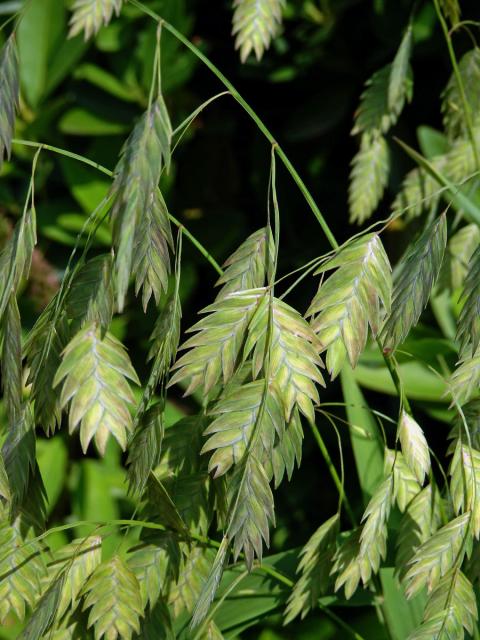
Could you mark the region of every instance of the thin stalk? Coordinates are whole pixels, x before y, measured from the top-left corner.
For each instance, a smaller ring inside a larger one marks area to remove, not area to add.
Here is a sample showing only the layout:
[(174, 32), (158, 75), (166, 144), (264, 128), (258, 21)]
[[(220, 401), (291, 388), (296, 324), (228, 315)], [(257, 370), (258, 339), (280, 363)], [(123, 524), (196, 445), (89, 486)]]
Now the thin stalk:
[[(46, 150), (73, 159), (96, 169), (109, 177), (113, 177), (113, 172), (107, 168), (87, 158), (64, 149), (47, 144), (20, 139), (13, 139), (12, 143)], [(211, 265), (220, 276), (224, 273), (220, 266), (207, 250), (185, 226), (175, 217), (172, 214), (168, 213), (169, 220), (178, 228), (182, 230), (182, 232)]]
[(178, 40), (195, 54), (225, 86), (230, 92), (232, 96), (241, 106), (253, 120), (259, 129), (271, 144), (275, 146), (275, 151), (297, 185), (319, 223), (332, 248), (338, 248), (338, 244), (324, 217), (309, 190), (287, 156), (265, 124), (232, 84), (224, 75), (200, 50), (172, 25), (166, 21), (158, 14), (138, 0), (130, 0), (131, 3), (143, 12), (162, 24), (164, 28), (168, 31)]
[(448, 27), (440, 8), (438, 0), (434, 0), (434, 4), (437, 15), (439, 21), (445, 38), (450, 59), (456, 81), (460, 95), (464, 112), (467, 128), (475, 159), (477, 169), (480, 169), (480, 159), (479, 154), (475, 140), (471, 110), (467, 100), (456, 57)]
[(309, 424), (314, 437), (327, 465), (331, 476), (342, 499), (345, 506), (345, 509), (354, 527), (358, 526), (358, 524), (348, 499), (345, 493), (341, 480), (333, 463), (324, 441), (315, 423), (309, 421)]
[(249, 571), (245, 570), (235, 578), (215, 604), (216, 605), (212, 606), (207, 616), (204, 621), (200, 626), (198, 630), (193, 639), (194, 640), (202, 640), (202, 638), (205, 638), (205, 633), (207, 628), (209, 624), (213, 619), (215, 614), (227, 598), (236, 588), (248, 575)]

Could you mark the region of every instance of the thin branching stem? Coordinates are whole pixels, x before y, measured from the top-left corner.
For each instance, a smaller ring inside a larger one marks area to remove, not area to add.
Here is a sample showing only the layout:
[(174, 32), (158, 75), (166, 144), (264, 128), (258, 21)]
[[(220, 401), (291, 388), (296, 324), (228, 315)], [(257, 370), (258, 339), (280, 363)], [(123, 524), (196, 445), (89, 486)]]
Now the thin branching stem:
[(138, 0), (130, 0), (131, 3), (143, 12), (162, 24), (164, 28), (168, 31), (184, 45), (194, 53), (196, 57), (202, 61), (223, 84), (230, 92), (233, 98), (237, 101), (253, 120), (259, 129), (275, 149), (276, 153), (299, 188), (313, 213), (321, 226), (332, 248), (337, 248), (338, 244), (329, 226), (310, 192), (302, 179), (287, 156), (265, 124), (257, 114), (241, 95), (233, 85), (215, 65), (189, 40), (172, 25), (166, 21), (158, 14)]
[(324, 458), (331, 476), (333, 480), (345, 506), (345, 509), (353, 526), (356, 527), (358, 523), (345, 492), (343, 485), (331, 458), (327, 448), (318, 428), (315, 423), (308, 421), (315, 440)]

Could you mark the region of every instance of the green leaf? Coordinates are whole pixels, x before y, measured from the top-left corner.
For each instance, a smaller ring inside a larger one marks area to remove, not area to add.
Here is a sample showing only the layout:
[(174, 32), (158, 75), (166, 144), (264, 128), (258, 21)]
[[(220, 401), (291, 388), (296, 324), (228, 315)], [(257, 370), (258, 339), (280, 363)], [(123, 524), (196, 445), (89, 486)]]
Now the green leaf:
[(410, 330), (418, 321), (423, 310), (426, 306), (441, 266), (447, 238), (446, 215), (442, 214), (436, 221), (426, 227), (420, 237), (410, 247), (399, 263), (398, 270), (394, 285), (392, 309), (382, 330), (381, 337), (385, 352), (392, 352), (404, 341)]
[(64, 35), (64, 6), (53, 0), (31, 0), (23, 12), (22, 19), (18, 25), (18, 46), (21, 63), (20, 68), (20, 76), (22, 88), (22, 94), (27, 100), (31, 108), (36, 109), (44, 96), (46, 87), (50, 61), (57, 53), (56, 48), (63, 39)]
[(235, 48), (240, 50), (240, 60), (244, 63), (253, 50), (258, 61), (262, 58), (264, 51), (268, 49), (272, 41), (279, 32), (282, 19), (282, 11), (286, 3), (285, 0), (234, 0), (234, 10), (232, 32), (235, 37)]
[(379, 427), (355, 379), (351, 369), (347, 364), (341, 372), (341, 382), (343, 395), (346, 405), (347, 417), (350, 425), (359, 426), (367, 432), (369, 438), (364, 437), (354, 430), (350, 429), (350, 435), (359, 481), (363, 496), (364, 503), (368, 502), (382, 478), (384, 465), (383, 454), (384, 446)]
[(86, 41), (93, 35), (96, 35), (101, 27), (108, 24), (114, 14), (119, 15), (122, 5), (122, 0), (76, 0), (73, 6), (73, 14), (70, 21), (70, 25), (69, 38), (83, 32)]
[(333, 379), (338, 374), (348, 356), (350, 363), (355, 366), (361, 353), (365, 347), (369, 325), (373, 334), (377, 333), (382, 317), (381, 304), (386, 309), (390, 309), (391, 281), (390, 265), (378, 234), (368, 234), (346, 245), (335, 257), (320, 268), (318, 274), (337, 267), (337, 271), (322, 283), (307, 312), (307, 316), (313, 316), (312, 327), (324, 349), (327, 349), (327, 367)]
[(140, 629), (140, 618), (143, 614), (142, 601), (138, 581), (132, 572), (118, 556), (114, 556), (110, 560), (99, 565), (89, 579), (83, 589), (84, 599), (84, 610), (90, 608), (88, 620), (88, 628), (94, 626), (95, 634), (95, 640), (100, 640), (104, 635), (107, 640), (131, 640), (133, 632), (138, 633)]
[(248, 334), (244, 349), (245, 360), (252, 354), (252, 375), (255, 380), (263, 370), (263, 375), (269, 375), (276, 382), (284, 408), (285, 420), (289, 421), (296, 406), (310, 421), (315, 422), (314, 405), (318, 405), (320, 401), (315, 384), (325, 385), (319, 369), (323, 364), (317, 353), (322, 347), (311, 327), (297, 311), (279, 299), (265, 295), (261, 300), (248, 326)]
[(273, 265), (275, 250), (274, 241), (270, 227), (263, 227), (248, 237), (232, 255), (223, 264), (224, 272), (215, 285), (223, 285), (217, 296), (217, 301), (224, 298), (230, 293), (245, 290), (260, 288), (265, 285), (269, 265)]
[(478, 613), (475, 593), (472, 584), (459, 569), (454, 569), (442, 578), (430, 596), (426, 606), (422, 625), (409, 636), (408, 640), (430, 640), (434, 638), (438, 640), (448, 640), (452, 638), (464, 638), (464, 628), (471, 636), (475, 632)]
[(18, 57), (15, 36), (13, 33), (3, 46), (0, 52), (0, 158), (0, 170), (5, 156), (10, 157), (11, 147), (11, 141), (14, 135), (15, 119), (15, 115), (19, 100), (19, 80)]
[(351, 163), (352, 167), (350, 174), (349, 199), (350, 223), (363, 224), (373, 213), (382, 199), (388, 180), (390, 168), (390, 154), (386, 140), (382, 135), (363, 133), (361, 140), (360, 148)]
[(144, 289), (143, 301), (145, 307), (153, 291), (158, 302), (162, 290), (167, 290), (170, 265), (167, 246), (172, 244), (170, 226), (164, 201), (157, 185), (164, 168), (168, 171), (170, 163), (172, 128), (163, 98), (160, 93), (151, 106), (138, 121), (123, 148), (121, 157), (114, 171), (114, 181), (111, 189), (113, 232), (116, 255), (117, 296), (119, 311), (123, 309), (131, 271), (136, 275), (136, 292), (142, 285)]
[(258, 305), (266, 294), (264, 289), (257, 289), (228, 294), (225, 298), (215, 302), (201, 312), (209, 314), (187, 331), (198, 333), (185, 342), (179, 349), (192, 349), (178, 359), (172, 368), (175, 372), (169, 382), (169, 386), (186, 379), (190, 380), (185, 396), (193, 393), (197, 388), (201, 388), (204, 394), (208, 393), (222, 377), (224, 385), (232, 378), (237, 366), (237, 361), (240, 356), (248, 325)]
[(108, 333), (102, 339), (100, 329), (93, 322), (77, 333), (64, 350), (62, 362), (56, 373), (53, 383), (54, 388), (63, 382), (60, 401), (62, 408), (69, 404), (69, 430), (71, 434), (80, 424), (80, 439), (84, 453), (93, 437), (100, 453), (104, 455), (109, 436), (113, 435), (124, 451), (127, 441), (127, 433), (131, 430), (132, 418), (127, 406), (135, 402), (127, 378), (140, 385), (138, 378), (121, 343)]
[(40, 594), (40, 579), (45, 572), (40, 546), (36, 543), (25, 545), (20, 529), (18, 520), (10, 526), (7, 521), (5, 511), (2, 512), (0, 520), (0, 621), (2, 625), (6, 623), (8, 617), (12, 612), (20, 620), (24, 619), (27, 605), (33, 607)]
[(79, 107), (73, 107), (64, 113), (59, 120), (58, 125), (59, 131), (67, 135), (82, 136), (112, 136), (124, 133), (130, 129), (128, 123), (123, 119), (115, 119), (109, 118), (105, 115)]
[(409, 25), (404, 34), (399, 48), (392, 63), (388, 89), (388, 105), (391, 112), (393, 112), (398, 108), (398, 104), (403, 104), (406, 97), (410, 102), (411, 98), (412, 80), (409, 76), (409, 63), (412, 45), (412, 26)]
[(103, 336), (110, 325), (113, 315), (114, 295), (112, 277), (112, 258), (110, 254), (96, 256), (84, 264), (76, 273), (69, 286), (65, 304), (68, 316), (73, 322), (73, 329), (81, 329), (86, 323), (98, 322)]
[(471, 515), (470, 513), (465, 513), (451, 521), (436, 532), (418, 548), (409, 563), (410, 567), (405, 576), (405, 581), (407, 585), (407, 596), (411, 597), (426, 585), (429, 592), (437, 586), (441, 578), (456, 566), (460, 566), (460, 560), (465, 552), (465, 543), (469, 535), (468, 531)]
[(335, 542), (339, 527), (339, 515), (335, 514), (318, 528), (303, 548), (300, 554), (300, 560), (297, 570), (297, 574), (301, 574), (290, 595), (285, 613), (284, 625), (288, 624), (301, 613), (302, 620), (310, 611), (316, 607), (320, 596), (326, 593), (330, 585), (330, 573), (331, 563), (335, 549)]
[(399, 420), (397, 436), (400, 441), (405, 460), (421, 485), (423, 485), (426, 476), (430, 470), (430, 457), (428, 444), (424, 434), (421, 428), (413, 418), (403, 409)]
[(442, 104), (443, 124), (448, 136), (452, 139), (468, 135), (467, 120), (463, 98), (462, 89), (471, 116), (477, 119), (480, 107), (480, 92), (479, 88), (480, 76), (480, 49), (475, 47), (464, 54), (458, 65), (458, 69), (462, 85), (461, 91), (455, 74), (452, 75), (442, 95)]
[(21, 322), (16, 296), (12, 293), (6, 309), (2, 325), (2, 349), (1, 358), (2, 384), (3, 396), (7, 411), (9, 422), (12, 424), (19, 418), (21, 411), (23, 392), (22, 369)]

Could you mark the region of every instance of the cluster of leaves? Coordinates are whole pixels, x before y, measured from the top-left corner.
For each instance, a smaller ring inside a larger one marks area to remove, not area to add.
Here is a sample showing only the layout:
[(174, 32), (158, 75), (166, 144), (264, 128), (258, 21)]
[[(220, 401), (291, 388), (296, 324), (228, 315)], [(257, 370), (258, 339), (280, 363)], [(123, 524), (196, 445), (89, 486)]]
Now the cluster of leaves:
[[(36, 155), (24, 210), (0, 255), (1, 373), (7, 426), (0, 457), (0, 623), (24, 622), (20, 638), (119, 638), (221, 638), (224, 630), (236, 636), (246, 624), (221, 621), (222, 605), (253, 578), (266, 575), (292, 587), (281, 595), (287, 625), (336, 595), (338, 603), (354, 599), (361, 583), (368, 598), (383, 579), (389, 549), (394, 557), (396, 602), (411, 613), (410, 598), (424, 598), (420, 616), (413, 616), (408, 638), (461, 638), (474, 633), (477, 623), (478, 541), (480, 534), (480, 456), (478, 387), (480, 383), (479, 273), (480, 256), (478, 227), (464, 227), (449, 239), (447, 215), (430, 216), (393, 271), (379, 232), (360, 234), (315, 262), (321, 285), (304, 315), (278, 294), (279, 212), (272, 164), (271, 196), (275, 218), (246, 239), (223, 265), (216, 295), (180, 347), (182, 227), (174, 244), (168, 207), (159, 184), (171, 165), (173, 132), (160, 84), (160, 34), (157, 30), (152, 86), (146, 109), (125, 142), (107, 196), (91, 217), (97, 228), (108, 212), (112, 231), (110, 250), (91, 257), (92, 232), (78, 260), (69, 262), (59, 289), (24, 340), (18, 300), (29, 273), (37, 238), (34, 190)], [(346, 399), (356, 396), (347, 413), (354, 451), (356, 434), (378, 446), (360, 390), (345, 377), (360, 363), (370, 338), (379, 345), (399, 398), (397, 432), (384, 434), (382, 477), (365, 491), (368, 497), (359, 526), (350, 507), (351, 527), (343, 527), (341, 507), (348, 499), (334, 469), (341, 497), (338, 513), (323, 521), (300, 553), (295, 583), (275, 568), (275, 558), (261, 559), (275, 520), (274, 491), (301, 463), (304, 424), (312, 428), (331, 467), (317, 423), (324, 383), (322, 354), (330, 377), (342, 376)], [(50, 543), (49, 507), (38, 462), (37, 445), (40, 428), (50, 438), (66, 421), (70, 436), (78, 430), (83, 454), (94, 451), (105, 458), (114, 440), (126, 453), (126, 477), (134, 504), (130, 520), (83, 523), (89, 532), (57, 547)], [(448, 452), (452, 456), (445, 489), (441, 489), (431, 464), (430, 446), (404, 391), (395, 356), (439, 290), (462, 290), (456, 338), (460, 362), (449, 381), (454, 416)], [(408, 27), (393, 63), (372, 76), (362, 99), (354, 131), (362, 134), (361, 149), (354, 161), (350, 199), (352, 219), (362, 222), (379, 203), (387, 178), (385, 135), (412, 94), (409, 61), (413, 29)], [(135, 305), (131, 284), (146, 313), (154, 304), (158, 316), (150, 343), (151, 374), (142, 383), (122, 342), (115, 336), (113, 320)], [(243, 59), (253, 50), (259, 58), (278, 29), (283, 2), (237, 2), (233, 24)], [(19, 104), (18, 60), (14, 33), (0, 52), (0, 123), (1, 159), (10, 155), (16, 110)], [(92, 36), (121, 9), (122, 1), (78, 0), (73, 6), (70, 35)], [(167, 392), (176, 385), (196, 400), (199, 411), (166, 427)], [(445, 94), (445, 128), (457, 146), (470, 116), (459, 117), (458, 87), (450, 84)], [(109, 529), (119, 524), (136, 530), (108, 548)], [(476, 88), (461, 89), (473, 111)], [(401, 514), (396, 539), (392, 540), (392, 513)], [(459, 20), (455, 2), (446, 5), (451, 21)], [(363, 424), (355, 424), (352, 410), (361, 411)], [(373, 176), (376, 186), (365, 190), (365, 178)]]

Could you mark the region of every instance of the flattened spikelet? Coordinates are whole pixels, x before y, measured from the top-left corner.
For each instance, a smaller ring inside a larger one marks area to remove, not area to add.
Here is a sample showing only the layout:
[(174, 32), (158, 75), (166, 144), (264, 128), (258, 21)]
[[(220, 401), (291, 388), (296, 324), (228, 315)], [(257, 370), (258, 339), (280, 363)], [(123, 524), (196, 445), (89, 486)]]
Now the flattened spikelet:
[(3, 46), (0, 52), (0, 171), (5, 156), (9, 157), (11, 150), (11, 141), (14, 134), (15, 116), (19, 101), (19, 74), (18, 57), (15, 36), (13, 33)]
[(90, 577), (83, 590), (84, 600), (83, 610), (90, 609), (88, 620), (88, 627), (94, 627), (96, 640), (100, 640), (103, 636), (108, 640), (130, 640), (134, 632), (138, 633), (140, 629), (140, 618), (143, 614), (143, 610), (139, 584), (134, 574), (117, 555), (109, 560), (99, 565)]
[(252, 374), (255, 379), (264, 371), (268, 339), (269, 376), (273, 379), (278, 387), (284, 408), (285, 420), (289, 421), (295, 406), (310, 420), (314, 422), (314, 406), (321, 402), (315, 384), (325, 385), (319, 369), (323, 364), (318, 355), (321, 345), (311, 327), (297, 311), (281, 300), (264, 296), (254, 314), (248, 327), (248, 335), (244, 351), (245, 358), (252, 356)]
[(73, 14), (70, 21), (70, 26), (69, 37), (73, 37), (84, 31), (84, 40), (88, 40), (92, 35), (96, 35), (102, 26), (106, 26), (110, 21), (114, 14), (119, 15), (122, 5), (123, 0), (76, 0), (73, 6)]
[(217, 301), (224, 298), (230, 293), (263, 287), (266, 283), (268, 264), (273, 265), (275, 249), (273, 237), (270, 227), (264, 227), (250, 235), (226, 261), (223, 266), (224, 272), (216, 284), (223, 285), (217, 296)]
[(416, 242), (412, 244), (400, 263), (394, 285), (392, 310), (382, 330), (381, 339), (385, 350), (390, 352), (395, 350), (406, 338), (410, 330), (418, 321), (423, 310), (428, 302), (433, 287), (440, 271), (447, 238), (446, 215), (442, 214), (435, 222), (427, 227)]
[(263, 465), (254, 455), (248, 455), (243, 463), (236, 466), (230, 479), (227, 491), (229, 507), (229, 522), (226, 535), (233, 540), (233, 552), (235, 561), (241, 552), (244, 552), (246, 566), (251, 571), (255, 556), (261, 561), (262, 555), (263, 542), (269, 547), (269, 525), (275, 523), (274, 506), (274, 499), (269, 485), (269, 481)]
[(347, 356), (354, 367), (366, 343), (369, 325), (375, 336), (381, 322), (383, 309), (389, 310), (391, 293), (391, 268), (378, 234), (368, 234), (354, 241), (341, 250), (334, 258), (319, 269), (317, 273), (323, 272), (333, 268), (338, 268), (320, 287), (307, 312), (307, 316), (313, 316), (312, 327), (320, 342), (323, 350), (327, 350), (327, 367), (333, 379), (338, 374)]
[(236, 36), (235, 43), (235, 48), (240, 50), (240, 60), (244, 63), (253, 50), (258, 61), (262, 58), (264, 51), (268, 49), (273, 38), (278, 34), (282, 19), (282, 11), (285, 5), (285, 0), (234, 0), (234, 9), (232, 35)]
[(33, 607), (40, 594), (40, 579), (45, 573), (44, 563), (40, 556), (41, 550), (38, 543), (25, 545), (17, 522), (12, 525), (8, 524), (8, 517), (2, 509), (0, 520), (0, 546), (1, 550), (0, 565), (0, 624), (5, 624), (9, 615), (13, 614), (20, 620), (24, 619), (27, 606)]
[(430, 470), (430, 456), (428, 444), (424, 434), (421, 428), (415, 420), (403, 410), (399, 419), (398, 432), (398, 437), (400, 441), (404, 458), (420, 484), (423, 485), (426, 476)]
[(461, 298), (463, 305), (458, 321), (457, 339), (460, 343), (461, 351), (465, 356), (475, 354), (480, 343), (480, 247), (478, 247), (471, 257), (468, 263), (468, 270), (465, 279)]
[(446, 574), (439, 582), (437, 586), (428, 599), (424, 613), (424, 619), (420, 627), (415, 630), (408, 638), (408, 640), (441, 640), (464, 639), (464, 628), (470, 636), (474, 631), (478, 617), (478, 613), (475, 593), (472, 585), (465, 575), (457, 568)]
[(418, 480), (409, 466), (401, 452), (388, 449), (386, 449), (385, 454), (384, 466), (385, 474), (393, 474), (393, 497), (400, 511), (404, 512), (412, 500), (419, 492), (421, 488), (419, 484)]
[(403, 108), (405, 100), (411, 101), (412, 87), (411, 75), (409, 69), (404, 80), (403, 91), (399, 99), (395, 104), (389, 105), (389, 91), (391, 86), (392, 70), (392, 65), (388, 64), (377, 71), (368, 79), (360, 99), (360, 104), (355, 115), (355, 124), (352, 130), (352, 134), (365, 132), (376, 133), (386, 133), (396, 122)]
[(229, 294), (225, 298), (215, 302), (200, 313), (209, 313), (188, 331), (197, 333), (180, 347), (181, 350), (191, 348), (188, 352), (179, 358), (172, 368), (175, 372), (169, 382), (169, 386), (187, 379), (190, 381), (185, 395), (192, 393), (200, 387), (206, 395), (221, 378), (225, 385), (232, 377), (238, 365), (238, 361), (244, 342), (248, 325), (259, 303), (266, 294), (264, 288)]
[(465, 552), (465, 537), (468, 533), (468, 529), (471, 513), (466, 513), (449, 522), (423, 543), (416, 551), (409, 563), (410, 567), (405, 576), (407, 587), (407, 596), (411, 597), (420, 591), (426, 585), (429, 592), (437, 586), (441, 578), (455, 566), (459, 566), (461, 557)]
[(352, 167), (350, 175), (349, 200), (350, 222), (361, 224), (370, 217), (377, 207), (383, 195), (388, 179), (390, 167), (390, 156), (388, 146), (384, 137), (380, 135), (373, 135), (363, 134), (361, 140), (361, 145), (359, 150), (352, 160)]
[(63, 408), (69, 405), (69, 428), (70, 434), (80, 425), (80, 438), (83, 451), (87, 450), (89, 443), (93, 438), (102, 456), (104, 454), (108, 438), (113, 435), (124, 451), (126, 446), (127, 434), (131, 429), (132, 419), (127, 405), (135, 403), (127, 378), (140, 385), (139, 380), (121, 343), (107, 332), (102, 340), (99, 328), (94, 324), (90, 324), (76, 334), (64, 350), (62, 361), (53, 381), (54, 388), (63, 382), (60, 401)]
[[(467, 126), (467, 119), (464, 112), (464, 104), (457, 80), (453, 72), (442, 95), (442, 103), (441, 107), (443, 116), (443, 124), (448, 136), (452, 139), (462, 136), (467, 137), (468, 133)], [(475, 47), (463, 55), (458, 65), (458, 69), (463, 87), (465, 98), (470, 110), (472, 117), (478, 121), (478, 115), (480, 111), (480, 49)]]
[(215, 407), (211, 413), (216, 417), (203, 434), (209, 437), (202, 449), (202, 453), (213, 451), (209, 463), (209, 472), (214, 472), (214, 477), (218, 477), (226, 473), (232, 466), (241, 462), (248, 453), (252, 453), (252, 447), (260, 461), (266, 465), (270, 464), (270, 460), (276, 435), (282, 433), (284, 426), (284, 420), (280, 394), (275, 385), (271, 384), (265, 391), (265, 381), (261, 379), (244, 385), (222, 399)]
[(136, 293), (144, 286), (143, 303), (145, 308), (153, 292), (157, 302), (163, 290), (167, 289), (170, 270), (168, 245), (173, 246), (167, 209), (162, 196), (157, 188), (163, 168), (168, 170), (170, 163), (172, 128), (163, 98), (160, 94), (135, 126), (123, 148), (121, 157), (115, 169), (115, 176), (111, 191), (113, 200), (112, 207), (113, 234), (116, 251), (117, 298), (119, 309), (123, 309), (131, 272), (136, 276)]
[(472, 512), (472, 527), (474, 535), (478, 538), (480, 537), (480, 451), (469, 446), (468, 441), (465, 437), (460, 437), (457, 442), (450, 468), (450, 473), (451, 479), (450, 488), (453, 506), (456, 513), (464, 513), (468, 511)]
[(416, 494), (414, 498), (410, 501), (402, 517), (397, 538), (397, 551), (395, 565), (400, 579), (403, 580), (409, 568), (409, 563), (415, 554), (418, 548), (430, 538), (440, 526), (441, 520), (441, 515), (439, 506), (438, 492), (433, 492), (431, 485), (427, 485), (423, 490)]
[(300, 575), (289, 597), (285, 613), (284, 625), (288, 624), (301, 613), (302, 620), (310, 610), (315, 608), (319, 597), (326, 593), (331, 581), (330, 576), (331, 562), (335, 549), (335, 543), (339, 525), (339, 516), (336, 514), (320, 526), (303, 548), (300, 554), (300, 561), (296, 572)]

